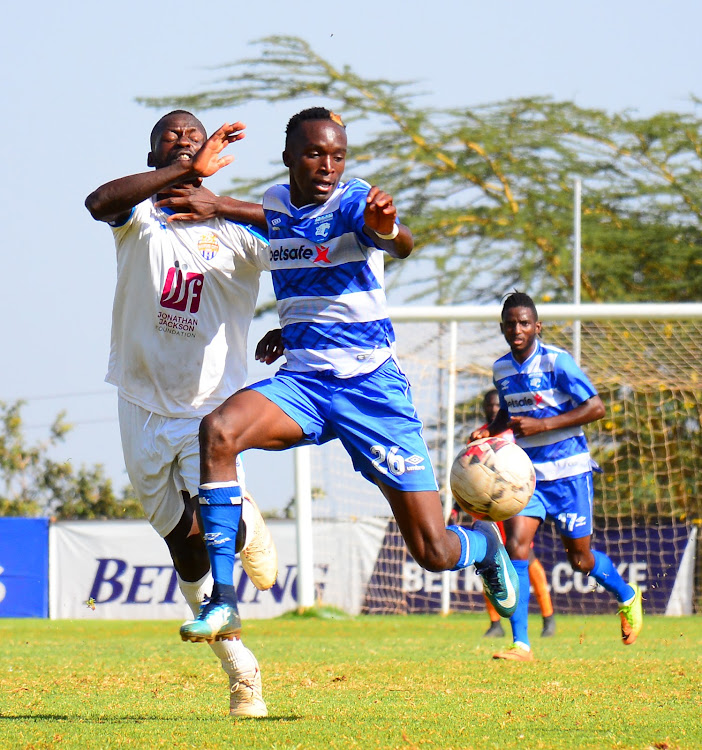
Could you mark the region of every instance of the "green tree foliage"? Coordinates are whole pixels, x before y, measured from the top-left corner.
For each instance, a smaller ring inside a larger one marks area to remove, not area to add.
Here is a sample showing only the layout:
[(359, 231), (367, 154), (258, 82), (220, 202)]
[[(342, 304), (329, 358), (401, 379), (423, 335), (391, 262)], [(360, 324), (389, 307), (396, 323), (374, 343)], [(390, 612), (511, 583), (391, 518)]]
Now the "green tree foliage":
[(19, 401), (9, 404), (0, 401), (0, 516), (51, 516), (60, 520), (106, 518), (143, 518), (141, 506), (130, 487), (124, 487), (119, 497), (114, 492), (111, 480), (106, 477), (102, 465), (76, 468), (69, 462), (56, 461), (49, 456), (50, 450), (62, 441), (71, 428), (64, 420), (64, 413), (59, 414), (50, 428), (48, 440), (31, 445), (25, 440), (21, 413), (24, 402)]
[[(176, 106), (196, 110), (235, 108), (238, 113), (250, 102), (299, 102), (300, 108), (319, 103), (340, 111), (348, 126), (351, 154), (346, 174), (361, 176), (392, 194), (416, 240), (415, 255), (424, 260), (406, 264), (389, 262), (390, 277), (405, 284), (408, 298), (447, 303), (492, 301), (513, 287), (528, 289), (538, 300), (570, 301), (572, 276), (573, 178), (582, 179), (582, 288), (585, 301), (692, 301), (702, 297), (702, 190), (698, 177), (702, 163), (702, 122), (691, 114), (661, 113), (647, 119), (584, 108), (546, 98), (523, 98), (469, 107), (424, 108), (416, 83), (365, 79), (347, 67), (338, 68), (315, 53), (309, 44), (296, 37), (274, 36), (257, 41), (260, 54), (220, 67), (224, 75), (210, 90), (189, 96), (140, 99), (152, 107)], [(233, 192), (259, 199), (264, 187), (287, 176), (280, 171), (255, 180), (234, 180)], [(282, 146), (284, 121), (277, 150)]]

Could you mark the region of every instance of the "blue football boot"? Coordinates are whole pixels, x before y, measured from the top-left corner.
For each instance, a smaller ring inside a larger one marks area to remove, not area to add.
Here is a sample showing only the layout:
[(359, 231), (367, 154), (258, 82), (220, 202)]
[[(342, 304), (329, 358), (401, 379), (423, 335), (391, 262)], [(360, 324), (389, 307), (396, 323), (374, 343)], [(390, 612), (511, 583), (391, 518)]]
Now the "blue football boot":
[(498, 527), (494, 523), (483, 521), (476, 521), (473, 525), (472, 530), (484, 535), (487, 540), (487, 551), (483, 561), (474, 563), (476, 571), (483, 579), (484, 593), (500, 616), (507, 618), (511, 616), (516, 609), (519, 595), (519, 583), (517, 574), (503, 544)]
[(180, 627), (180, 636), (183, 641), (200, 642), (209, 642), (227, 640), (232, 640), (239, 637), (241, 632), (241, 620), (236, 607), (224, 602), (209, 601), (202, 604), (196, 619), (187, 621)]

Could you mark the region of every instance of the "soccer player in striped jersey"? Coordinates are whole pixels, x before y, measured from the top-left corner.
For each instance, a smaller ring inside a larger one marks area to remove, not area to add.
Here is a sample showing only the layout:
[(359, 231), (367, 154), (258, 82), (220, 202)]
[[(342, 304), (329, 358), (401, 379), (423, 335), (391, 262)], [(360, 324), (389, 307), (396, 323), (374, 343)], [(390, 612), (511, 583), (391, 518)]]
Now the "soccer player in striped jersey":
[[(528, 563), (528, 569), (529, 581), (534, 590), (543, 618), (542, 637), (550, 637), (555, 635), (555, 617), (546, 574), (540, 561), (534, 553), (532, 542)], [(484, 429), (496, 416), (500, 409), (499, 394), (495, 388), (489, 390), (484, 394), (482, 406), (486, 423), (478, 429)], [(490, 626), (483, 637), (501, 637), (505, 635), (500, 616), (492, 605), (487, 597), (485, 597), (486, 607), (490, 622)], [(457, 523), (460, 518), (467, 515), (455, 502), (450, 517), (451, 523)], [(507, 429), (498, 436), (513, 442), (516, 440), (511, 429)], [(496, 522), (504, 541), (505, 541), (504, 522)]]
[[(252, 448), (278, 450), (304, 444), (321, 444), (338, 437), (351, 457), (356, 470), (378, 486), (389, 503), (411, 554), (422, 567), (434, 571), (465, 568), (474, 562), (494, 606), (504, 617), (512, 613), (517, 601), (516, 576), (495, 524), (476, 522), (472, 529), (445, 525), (443, 510), (420, 422), (410, 396), (409, 385), (395, 358), (394, 332), (387, 314), (383, 278), (383, 251), (396, 258), (407, 258), (414, 247), (410, 230), (398, 222), (391, 195), (358, 179), (342, 182), (347, 150), (346, 132), (339, 116), (322, 107), (303, 110), (288, 122), (283, 160), (289, 172), (289, 184), (272, 186), (264, 195), (263, 209), (268, 224), (272, 278), (278, 306), (286, 362), (274, 377), (237, 392), (201, 422), (201, 514), (221, 526), (220, 539), (235, 538), (230, 501), (239, 493), (235, 460), (242, 451)], [(236, 604), (219, 585), (219, 598), (192, 623), (181, 626), (181, 637), (216, 636), (220, 621)], [(219, 556), (225, 559), (234, 555), (233, 545), (224, 541), (211, 557), (216, 582)]]
[(493, 365), (493, 380), (500, 397), (500, 411), (489, 425), (472, 433), (471, 440), (499, 434), (507, 428), (512, 429), (517, 442), (530, 456), (536, 472), (536, 490), (528, 505), (516, 516), (505, 522), (507, 548), (521, 581), (518, 607), (510, 619), (514, 643), (509, 649), (495, 654), (493, 658), (526, 661), (533, 660), (527, 629), (529, 595), (528, 562), (531, 543), (540, 524), (548, 517), (557, 524), (572, 569), (591, 576), (618, 600), (622, 639), (625, 646), (634, 643), (642, 627), (642, 600), (640, 587), (625, 582), (608, 556), (591, 548), (593, 490), (592, 463), (582, 426), (604, 417), (604, 406), (592, 384), (567, 351), (540, 342), (541, 325), (534, 302), (527, 294), (516, 292), (506, 297), (501, 314), (501, 330), (511, 350)]

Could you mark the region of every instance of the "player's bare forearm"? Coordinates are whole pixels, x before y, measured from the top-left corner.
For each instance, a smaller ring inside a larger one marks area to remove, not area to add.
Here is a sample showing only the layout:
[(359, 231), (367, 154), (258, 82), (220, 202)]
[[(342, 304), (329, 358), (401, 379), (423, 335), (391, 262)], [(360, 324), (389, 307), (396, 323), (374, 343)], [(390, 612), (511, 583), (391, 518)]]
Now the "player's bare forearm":
[(218, 201), (218, 206), (219, 216), (243, 223), (249, 223), (267, 231), (267, 225), (263, 209), (261, 204), (247, 202), (226, 196), (219, 196)]
[(116, 179), (105, 184), (98, 188), (86, 198), (84, 204), (95, 220), (108, 222), (113, 221), (127, 214), (132, 208), (148, 198), (173, 185), (196, 179), (188, 161), (180, 160), (172, 164), (162, 168)]
[(215, 218), (224, 218), (246, 224), (252, 224), (266, 232), (267, 226), (261, 204), (247, 202), (224, 196), (218, 196), (202, 186), (197, 188), (176, 186), (167, 191), (168, 195), (157, 202), (155, 206), (169, 209), (175, 212), (168, 218), (168, 222), (190, 221), (188, 222), (205, 221)]
[(374, 243), (380, 247), (392, 257), (399, 259), (407, 258), (412, 252), (414, 245), (413, 237), (409, 229), (403, 225), (398, 225), (398, 235), (392, 240), (384, 240), (375, 233), (372, 236)]
[(364, 211), (364, 232), (380, 247), (394, 258), (403, 259), (410, 255), (414, 246), (413, 236), (406, 226), (396, 223), (397, 212), (392, 197), (375, 186), (372, 186), (366, 200), (366, 207)]
[(602, 400), (599, 396), (594, 396), (568, 412), (550, 417), (540, 418), (514, 416), (510, 420), (508, 425), (518, 437), (526, 437), (557, 429), (584, 425), (596, 421), (604, 416), (605, 410)]

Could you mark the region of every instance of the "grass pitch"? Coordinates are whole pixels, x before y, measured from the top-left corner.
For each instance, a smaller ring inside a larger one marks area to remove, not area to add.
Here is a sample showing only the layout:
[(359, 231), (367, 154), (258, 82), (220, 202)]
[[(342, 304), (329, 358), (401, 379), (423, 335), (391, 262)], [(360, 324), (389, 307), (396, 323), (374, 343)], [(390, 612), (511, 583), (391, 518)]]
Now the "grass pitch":
[(176, 622), (0, 620), (0, 748), (120, 748), (215, 749), (418, 748), (522, 748), (627, 748), (668, 750), (702, 748), (702, 617), (672, 618), (648, 617), (638, 642), (629, 648), (620, 644), (617, 617), (557, 616), (557, 636), (540, 640), (540, 617), (532, 621), (536, 663), (493, 662), (490, 655), (508, 639), (482, 639), (488, 619), (478, 615), (330, 618), (292, 617), (244, 623), (244, 640), (260, 660), (270, 717), (262, 720), (231, 720), (228, 715), (227, 680), (207, 645), (180, 643)]

